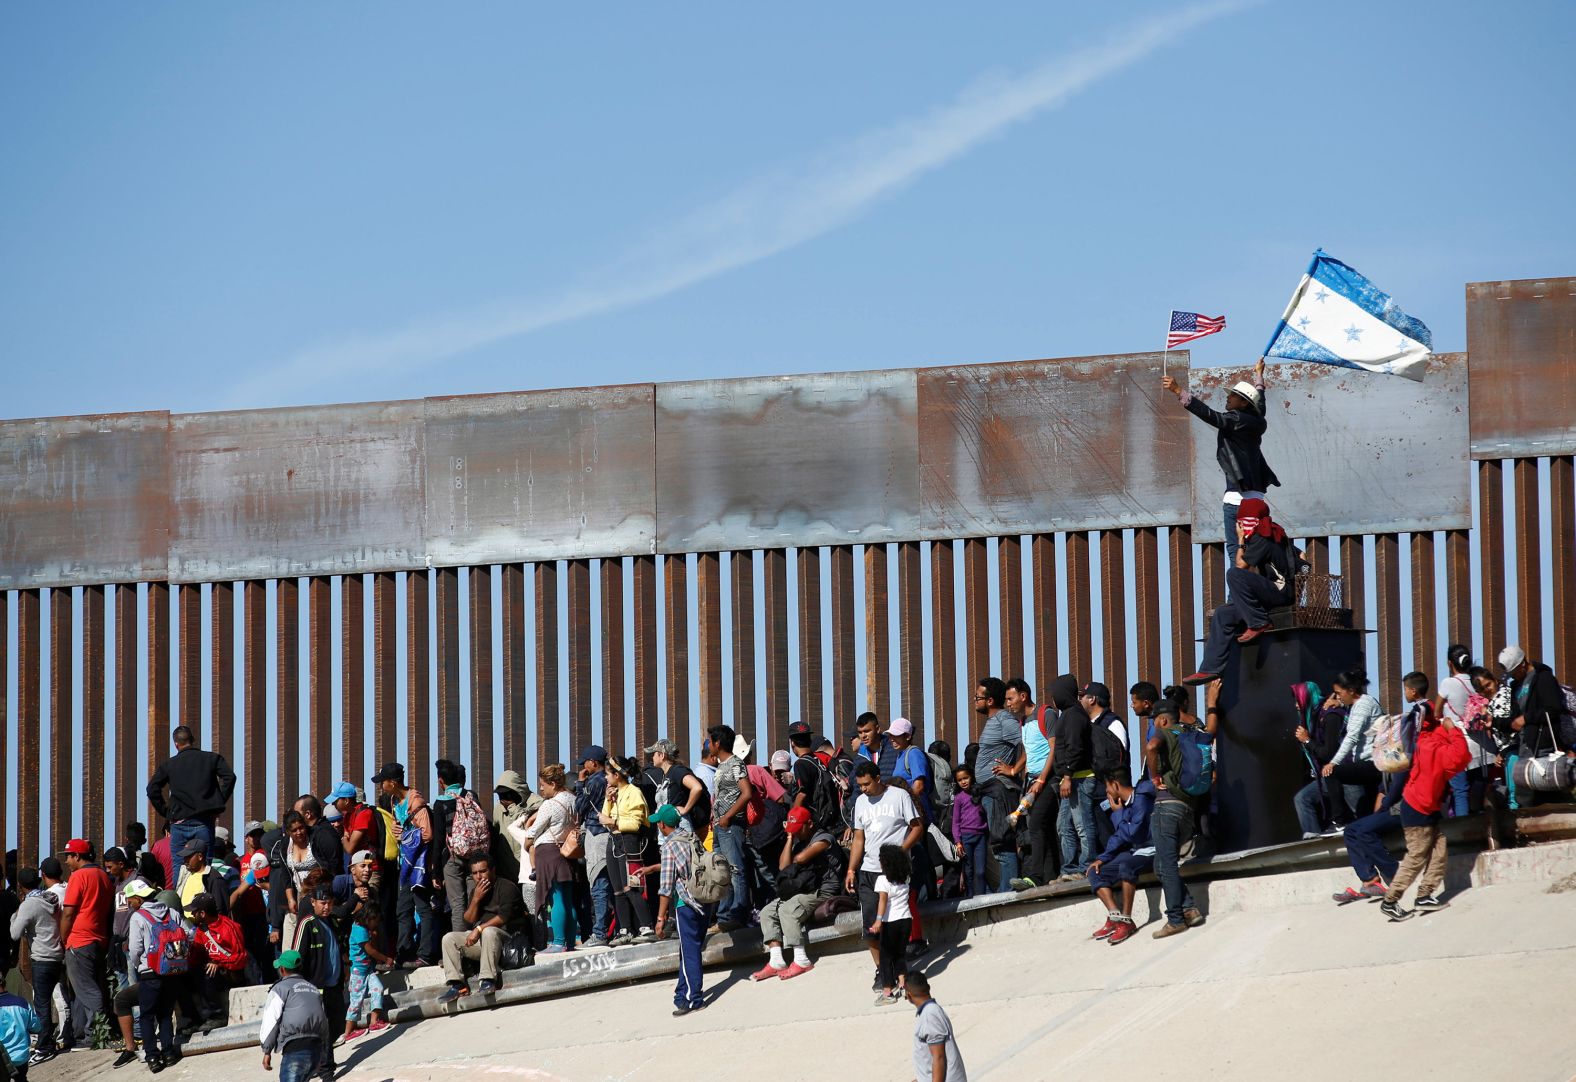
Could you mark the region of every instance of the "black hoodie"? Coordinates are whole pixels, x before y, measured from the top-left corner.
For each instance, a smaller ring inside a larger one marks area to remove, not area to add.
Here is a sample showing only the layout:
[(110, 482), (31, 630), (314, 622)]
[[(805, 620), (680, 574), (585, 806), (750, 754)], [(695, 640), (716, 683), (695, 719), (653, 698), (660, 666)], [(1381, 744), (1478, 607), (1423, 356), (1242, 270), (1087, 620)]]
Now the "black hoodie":
[(1059, 779), (1092, 769), (1092, 736), (1090, 719), (1078, 699), (1078, 682), (1074, 676), (1065, 673), (1051, 682), (1050, 689), (1051, 700), (1060, 713), (1053, 731), (1055, 742), (1053, 761), (1053, 775)]
[[(1524, 757), (1540, 757), (1562, 749), (1558, 736), (1561, 715), (1564, 710), (1564, 693), (1549, 665), (1534, 661), (1530, 665), (1530, 670), (1513, 692), (1512, 700), (1519, 708), (1524, 724), (1520, 734), (1521, 745), (1519, 754)], [(1521, 689), (1525, 685), (1528, 694), (1522, 700)]]

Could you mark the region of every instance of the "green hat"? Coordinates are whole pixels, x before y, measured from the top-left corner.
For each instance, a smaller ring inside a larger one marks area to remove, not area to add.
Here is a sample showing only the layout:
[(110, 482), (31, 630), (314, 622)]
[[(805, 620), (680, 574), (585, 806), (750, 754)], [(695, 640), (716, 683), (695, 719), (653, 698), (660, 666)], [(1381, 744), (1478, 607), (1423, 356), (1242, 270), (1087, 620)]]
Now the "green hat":
[(166, 889), (161, 891), (155, 896), (155, 901), (177, 910), (182, 908), (180, 896), (175, 890)]
[(300, 970), (302, 963), (301, 954), (295, 950), (286, 950), (281, 953), (274, 963), (276, 969)]
[(663, 804), (651, 815), (651, 821), (656, 824), (665, 825), (671, 828), (677, 828), (680, 821), (680, 814), (672, 804)]

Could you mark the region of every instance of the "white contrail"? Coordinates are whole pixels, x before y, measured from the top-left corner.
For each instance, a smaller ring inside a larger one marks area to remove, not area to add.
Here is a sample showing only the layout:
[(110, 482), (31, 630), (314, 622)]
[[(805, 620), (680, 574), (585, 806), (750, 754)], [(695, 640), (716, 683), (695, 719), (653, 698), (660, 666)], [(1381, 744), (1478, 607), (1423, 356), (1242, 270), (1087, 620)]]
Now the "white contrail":
[(422, 320), (395, 331), (360, 335), (312, 347), (240, 383), (233, 396), (237, 405), (278, 397), (278, 392), (351, 374), (416, 367), (554, 325), (652, 300), (804, 243), (847, 222), (881, 198), (1009, 128), (1067, 100), (1077, 92), (1134, 63), (1200, 25), (1250, 6), (1259, 0), (1218, 0), (1154, 18), (1125, 30), (1100, 45), (1048, 61), (1032, 71), (1014, 77), (983, 80), (928, 114), (866, 135), (795, 166), (755, 180), (658, 231), (581, 286)]

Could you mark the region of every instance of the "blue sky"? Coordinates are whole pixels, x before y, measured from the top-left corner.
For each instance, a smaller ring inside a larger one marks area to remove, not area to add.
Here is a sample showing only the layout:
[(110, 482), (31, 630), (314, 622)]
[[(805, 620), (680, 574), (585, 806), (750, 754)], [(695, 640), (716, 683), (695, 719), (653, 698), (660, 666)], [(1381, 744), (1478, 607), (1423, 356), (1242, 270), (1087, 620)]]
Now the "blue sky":
[(594, 15), (513, 5), (148, 5), (8, 5), (0, 18), (0, 124), (9, 166), (0, 173), (0, 346), (11, 370), (6, 416), (165, 408), (191, 410), (714, 376), (914, 365), (1154, 349), (1171, 306), (1228, 315), (1229, 331), (1196, 345), (1198, 363), (1225, 364), (1255, 357), (1316, 245), (1362, 269), (1433, 328), (1438, 349), (1464, 348), (1463, 282), (1570, 273), (1576, 222), (1568, 197), (1576, 151), (1564, 132), (1576, 82), (1568, 57), (1576, 16), (1571, 4), (992, 5), (988, 10), (889, 4), (763, 12), (730, 5), (602, 6)]

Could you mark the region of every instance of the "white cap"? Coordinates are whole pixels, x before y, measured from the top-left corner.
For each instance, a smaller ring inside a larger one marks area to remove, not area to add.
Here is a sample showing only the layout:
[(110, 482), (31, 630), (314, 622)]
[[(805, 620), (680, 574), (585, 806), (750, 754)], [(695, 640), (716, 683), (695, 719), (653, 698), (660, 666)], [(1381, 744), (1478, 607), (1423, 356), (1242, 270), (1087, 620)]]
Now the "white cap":
[(1523, 649), (1518, 645), (1513, 644), (1505, 647), (1498, 656), (1498, 661), (1502, 668), (1508, 671), (1516, 668), (1526, 661), (1526, 655)]
[(1241, 381), (1232, 386), (1230, 390), (1248, 400), (1256, 411), (1263, 413), (1263, 400), (1261, 391), (1251, 383), (1246, 381)]
[(731, 750), (733, 755), (741, 759), (747, 759), (751, 751), (751, 745), (742, 734), (736, 734), (735, 741)]
[(892, 719), (888, 729), (889, 734), (896, 735), (907, 735), (911, 736), (913, 732), (913, 725), (908, 719), (901, 717)]

